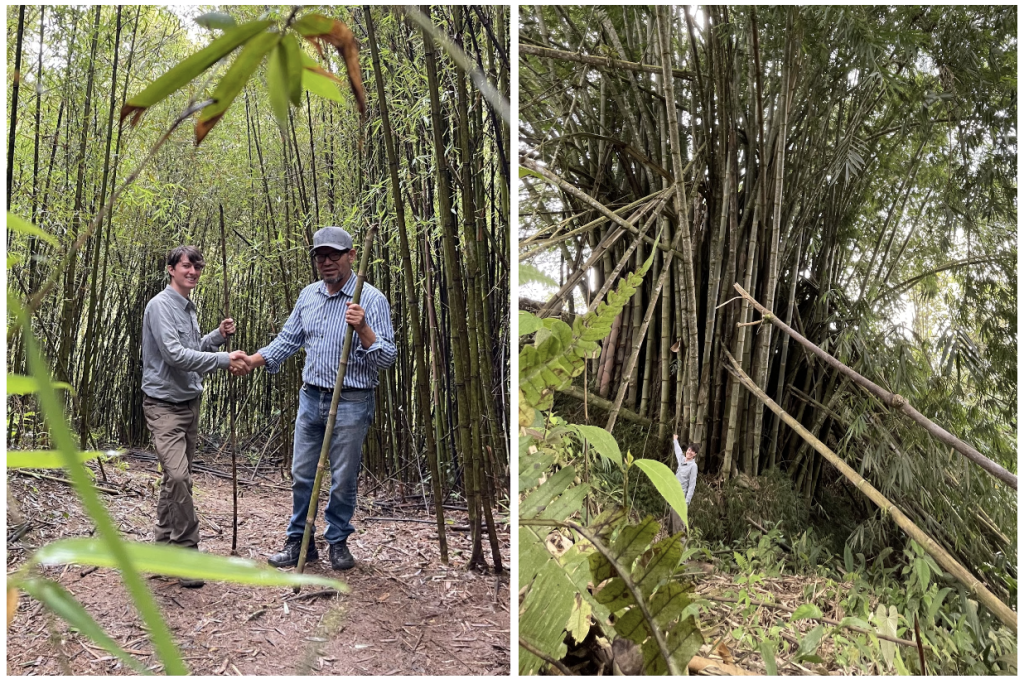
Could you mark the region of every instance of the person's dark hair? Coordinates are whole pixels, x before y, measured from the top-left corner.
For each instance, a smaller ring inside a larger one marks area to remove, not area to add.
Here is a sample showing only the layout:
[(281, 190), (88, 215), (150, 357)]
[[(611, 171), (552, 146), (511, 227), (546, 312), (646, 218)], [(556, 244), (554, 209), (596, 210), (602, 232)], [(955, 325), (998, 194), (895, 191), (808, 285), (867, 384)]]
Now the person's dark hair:
[(687, 451), (691, 449), (695, 452), (695, 457), (699, 455), (700, 449), (700, 444), (696, 443), (689, 443), (687, 447)]
[(204, 267), (205, 261), (199, 249), (193, 246), (187, 245), (182, 245), (173, 249), (167, 254), (166, 265), (173, 268), (178, 264), (183, 257), (187, 257), (192, 264), (198, 267)]

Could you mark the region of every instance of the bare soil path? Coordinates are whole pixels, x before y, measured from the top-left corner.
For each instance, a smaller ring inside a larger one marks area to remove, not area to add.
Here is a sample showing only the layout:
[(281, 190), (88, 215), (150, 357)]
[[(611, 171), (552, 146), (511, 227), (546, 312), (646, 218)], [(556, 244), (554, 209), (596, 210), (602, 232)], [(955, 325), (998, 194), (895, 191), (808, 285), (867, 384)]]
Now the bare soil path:
[[(435, 529), (423, 523), (363, 521), (375, 517), (428, 519), (421, 507), (384, 508), (361, 497), (354, 521), (357, 531), (348, 542), (358, 564), (343, 574), (330, 569), (325, 541), (317, 539), (321, 560), (306, 567), (308, 572), (340, 578), (350, 586), (350, 594), (340, 596), (318, 595), (315, 586), (295, 596), (289, 588), (253, 587), (210, 581), (201, 589), (181, 589), (175, 580), (152, 577), (147, 580), (193, 674), (263, 675), (304, 673), (326, 675), (508, 675), (510, 664), (510, 594), (508, 578), (464, 570), (470, 549), (468, 533), (449, 531), (450, 567), (440, 564)], [(6, 640), (8, 675), (101, 675), (134, 673), (30, 599), (23, 596)], [(94, 531), (73, 490), (68, 485), (21, 475), (9, 476), (9, 511), (15, 507), (32, 525), (32, 532), (7, 546), (8, 572), (21, 565), (34, 549), (58, 538), (87, 536)], [(63, 566), (44, 571), (69, 589), (118, 643), (143, 662), (162, 670), (116, 570)], [(258, 476), (259, 485), (239, 485), (238, 555), (262, 561), (280, 548), (292, 505), (288, 481)], [(104, 497), (126, 539), (151, 542), (156, 503), (157, 466), (136, 451), (125, 469), (106, 468), (121, 495)], [(201, 521), (201, 550), (228, 556), (231, 543), (231, 481), (201, 471), (195, 475), (194, 493)], [(505, 568), (509, 558), (508, 524), (498, 526)], [(464, 511), (447, 511), (455, 527), (467, 525)], [(14, 528), (10, 511), (7, 530)], [(318, 536), (323, 531), (322, 508)]]

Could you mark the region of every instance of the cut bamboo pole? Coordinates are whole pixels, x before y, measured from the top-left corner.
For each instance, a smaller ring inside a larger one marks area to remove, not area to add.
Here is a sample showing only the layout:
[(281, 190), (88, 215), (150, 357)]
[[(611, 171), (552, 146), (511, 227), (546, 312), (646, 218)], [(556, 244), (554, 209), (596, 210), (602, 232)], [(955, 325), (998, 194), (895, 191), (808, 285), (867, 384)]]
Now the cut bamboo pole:
[[(329, 467), (329, 450), (336, 419), (342, 386), (347, 369), (349, 356), (353, 342), (354, 330), (353, 326), (347, 326), (332, 396), (332, 400), (330, 408), (313, 489), (309, 505), (296, 572), (301, 574), (304, 568), (314, 520), (317, 512), (319, 495), (324, 476)], [(365, 237), (354, 291), (351, 304), (360, 304), (362, 288), (377, 227), (371, 225)], [(300, 587), (295, 587), (296, 594)]]
[(737, 361), (729, 352), (725, 351), (737, 380), (778, 416), (848, 479), (854, 486), (891, 517), (896, 524), (931, 555), (941, 567), (952, 575), (983, 605), (1016, 635), (1017, 629), (1017, 614), (1002, 602), (965, 568), (876, 489), (803, 426), (767, 396), (742, 369)]
[(733, 285), (740, 295), (762, 313), (764, 320), (770, 322), (828, 364), (883, 401), (886, 405), (899, 410), (919, 424), (931, 435), (948, 446), (958, 451), (990, 474), (1017, 490), (1017, 476), (986, 457), (973, 447), (955, 436), (923, 415), (908, 403), (904, 397), (887, 391), (850, 368), (815, 345), (780, 320), (768, 309), (755, 300), (746, 290), (737, 283)]
[[(236, 443), (236, 386), (233, 375), (229, 373), (227, 379), (229, 391), (229, 447), (231, 455), (232, 497), (233, 501), (232, 540), (230, 555), (237, 555), (238, 505), (238, 489)], [(220, 237), (223, 274), (224, 308), (224, 319), (230, 318), (230, 307), (225, 227), (223, 205), (219, 204)]]

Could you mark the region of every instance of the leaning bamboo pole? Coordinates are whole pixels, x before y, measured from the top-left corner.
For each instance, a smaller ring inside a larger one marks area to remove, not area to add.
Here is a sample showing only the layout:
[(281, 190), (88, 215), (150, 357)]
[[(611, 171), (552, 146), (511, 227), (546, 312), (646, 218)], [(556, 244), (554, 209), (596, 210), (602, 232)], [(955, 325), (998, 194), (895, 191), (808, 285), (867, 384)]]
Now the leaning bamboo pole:
[(803, 426), (766, 395), (742, 369), (740, 365), (729, 352), (724, 351), (731, 365), (734, 377), (756, 397), (777, 415), (849, 480), (863, 494), (892, 517), (893, 521), (928, 552), (940, 566), (964, 585), (968, 592), (993, 613), (999, 620), (1016, 634), (1017, 630), (1017, 614), (1002, 602), (965, 568), (876, 489)]
[[(329, 450), (335, 425), (340, 398), (354, 336), (354, 327), (347, 326), (344, 337), (343, 344), (330, 407), (315, 480), (307, 513), (307, 517), (296, 572), (301, 574), (304, 568), (313, 525), (317, 512), (319, 495), (325, 473), (329, 468)], [(377, 227), (372, 224), (366, 234), (351, 303), (358, 305), (361, 300), (361, 293)]]
[(1017, 490), (1017, 476), (981, 454), (977, 449), (958, 438), (926, 417), (909, 404), (904, 397), (887, 391), (850, 368), (815, 345), (780, 320), (768, 309), (755, 300), (743, 287), (736, 283), (734, 287), (738, 293), (763, 315), (763, 320), (770, 322), (838, 371), (880, 399), (886, 405), (897, 409), (915, 421), (934, 437), (946, 445), (958, 451), (990, 474)]

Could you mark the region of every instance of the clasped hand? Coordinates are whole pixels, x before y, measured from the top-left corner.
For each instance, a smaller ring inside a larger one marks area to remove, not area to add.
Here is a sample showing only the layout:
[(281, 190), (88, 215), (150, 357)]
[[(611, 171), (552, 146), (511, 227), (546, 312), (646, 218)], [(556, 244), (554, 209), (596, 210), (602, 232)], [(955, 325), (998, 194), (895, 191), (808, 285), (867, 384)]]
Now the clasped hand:
[(243, 350), (237, 350), (229, 353), (229, 370), (233, 375), (240, 376), (244, 376), (251, 372), (255, 367), (252, 362), (250, 357)]

